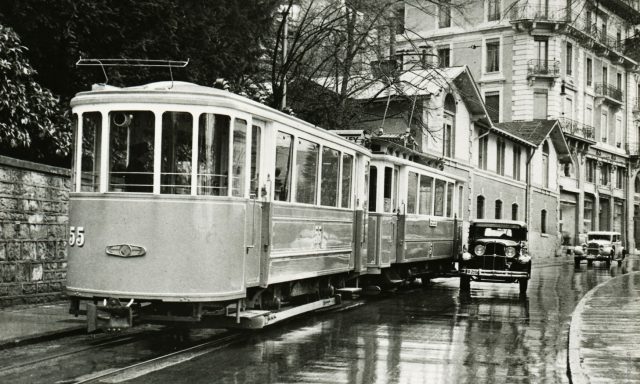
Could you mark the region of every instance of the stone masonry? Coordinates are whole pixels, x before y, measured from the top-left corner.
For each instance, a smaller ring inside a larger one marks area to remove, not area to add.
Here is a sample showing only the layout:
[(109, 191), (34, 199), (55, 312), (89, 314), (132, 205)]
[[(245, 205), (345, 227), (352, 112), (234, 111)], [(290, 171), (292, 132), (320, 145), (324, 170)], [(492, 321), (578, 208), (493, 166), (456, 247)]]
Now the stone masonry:
[(67, 257), (66, 242), (67, 238), (69, 189), (70, 185), (70, 170), (0, 156), (0, 308), (20, 304), (39, 303), (63, 298), (66, 275)]

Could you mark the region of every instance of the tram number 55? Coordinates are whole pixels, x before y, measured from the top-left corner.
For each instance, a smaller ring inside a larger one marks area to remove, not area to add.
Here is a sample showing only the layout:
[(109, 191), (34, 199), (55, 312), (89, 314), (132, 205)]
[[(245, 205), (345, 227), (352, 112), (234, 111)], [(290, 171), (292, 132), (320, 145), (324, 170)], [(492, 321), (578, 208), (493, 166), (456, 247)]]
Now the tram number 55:
[(70, 235), (68, 243), (72, 247), (77, 245), (78, 247), (82, 247), (84, 244), (85, 240), (84, 231), (84, 227), (77, 227), (71, 226), (70, 229)]

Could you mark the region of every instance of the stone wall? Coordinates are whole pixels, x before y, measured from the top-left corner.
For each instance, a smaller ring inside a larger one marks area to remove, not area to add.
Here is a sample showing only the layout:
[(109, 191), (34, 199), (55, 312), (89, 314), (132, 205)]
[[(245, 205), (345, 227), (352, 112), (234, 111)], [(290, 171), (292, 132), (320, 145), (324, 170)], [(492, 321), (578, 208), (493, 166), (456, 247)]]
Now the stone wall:
[(68, 205), (70, 181), (70, 170), (58, 168), (0, 156), (0, 307), (21, 304), (38, 303), (62, 299), (66, 276), (67, 252), (66, 248), (68, 217)]

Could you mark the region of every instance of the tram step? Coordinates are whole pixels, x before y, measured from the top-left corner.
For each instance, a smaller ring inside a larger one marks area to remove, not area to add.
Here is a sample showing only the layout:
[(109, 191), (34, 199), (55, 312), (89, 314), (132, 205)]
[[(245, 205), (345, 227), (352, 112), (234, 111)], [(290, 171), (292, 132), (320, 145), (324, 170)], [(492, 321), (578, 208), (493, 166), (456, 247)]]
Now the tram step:
[(350, 287), (347, 287), (343, 288), (337, 289), (337, 293), (341, 294), (344, 298), (350, 299), (352, 300), (358, 298), (362, 292), (362, 288)]

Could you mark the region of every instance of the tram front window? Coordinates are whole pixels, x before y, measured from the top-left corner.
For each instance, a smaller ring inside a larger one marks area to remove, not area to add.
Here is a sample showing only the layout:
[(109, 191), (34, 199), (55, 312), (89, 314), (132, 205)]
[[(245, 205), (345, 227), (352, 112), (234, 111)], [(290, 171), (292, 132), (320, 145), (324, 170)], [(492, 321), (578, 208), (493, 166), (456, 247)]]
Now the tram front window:
[(153, 193), (153, 153), (155, 117), (151, 111), (113, 111), (109, 115), (110, 129), (109, 186), (109, 191), (122, 192), (134, 192)]
[(228, 192), (229, 144), (230, 124), (230, 116), (211, 114), (202, 114), (199, 121), (198, 158), (198, 195), (227, 196)]
[(82, 138), (81, 145), (82, 149), (81, 156), (81, 191), (86, 192), (98, 192), (99, 188), (100, 162), (99, 160), (101, 155), (102, 117), (100, 112), (89, 112), (82, 115)]
[(161, 185), (160, 192), (163, 194), (190, 194), (191, 181), (192, 143), (193, 139), (192, 132), (193, 123), (191, 114), (183, 112), (164, 112), (162, 118)]

